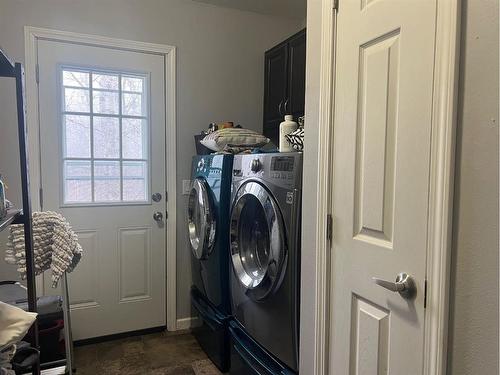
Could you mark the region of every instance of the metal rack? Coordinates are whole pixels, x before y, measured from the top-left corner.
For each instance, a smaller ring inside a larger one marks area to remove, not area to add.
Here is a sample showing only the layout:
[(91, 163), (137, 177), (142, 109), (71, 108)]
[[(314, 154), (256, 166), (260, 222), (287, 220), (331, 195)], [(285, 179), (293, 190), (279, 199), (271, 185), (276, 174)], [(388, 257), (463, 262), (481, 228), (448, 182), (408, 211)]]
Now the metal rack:
[[(28, 154), (27, 143), (27, 129), (25, 116), (24, 69), (22, 63), (14, 63), (0, 48), (0, 77), (15, 78), (16, 86), (17, 113), (18, 123), (18, 135), (20, 158), (21, 184), (23, 210), (10, 210), (6, 217), (0, 220), (0, 232), (13, 223), (24, 224), (26, 263), (26, 276), (28, 304), (28, 310), (35, 313), (37, 309), (36, 296), (36, 289), (34, 263), (32, 224), (31, 218), (32, 216), (30, 190)], [(29, 337), (30, 343), (33, 347), (38, 348), (38, 331), (37, 322), (35, 321), (30, 330)], [(33, 369), (32, 373), (36, 375), (40, 375), (40, 369), (37, 364)]]

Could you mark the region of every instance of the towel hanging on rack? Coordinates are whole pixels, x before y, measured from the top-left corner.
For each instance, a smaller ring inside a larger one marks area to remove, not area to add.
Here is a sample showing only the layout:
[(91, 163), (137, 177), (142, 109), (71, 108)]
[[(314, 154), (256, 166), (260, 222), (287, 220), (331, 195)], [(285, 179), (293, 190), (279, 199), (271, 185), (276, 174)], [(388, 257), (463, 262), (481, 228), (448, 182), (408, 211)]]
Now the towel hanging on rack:
[[(82, 256), (83, 251), (78, 241), (78, 237), (64, 217), (56, 212), (48, 211), (43, 212), (34, 212), (32, 216), (33, 240), (35, 271), (37, 275), (42, 273), (50, 268), (52, 272), (52, 286), (56, 288), (59, 280), (65, 272), (70, 272), (76, 267)], [(16, 225), (11, 225), (9, 239), (5, 256), (5, 261), (10, 264), (16, 265), (22, 279), (26, 278), (26, 262), (24, 236), (24, 227), (21, 223)]]

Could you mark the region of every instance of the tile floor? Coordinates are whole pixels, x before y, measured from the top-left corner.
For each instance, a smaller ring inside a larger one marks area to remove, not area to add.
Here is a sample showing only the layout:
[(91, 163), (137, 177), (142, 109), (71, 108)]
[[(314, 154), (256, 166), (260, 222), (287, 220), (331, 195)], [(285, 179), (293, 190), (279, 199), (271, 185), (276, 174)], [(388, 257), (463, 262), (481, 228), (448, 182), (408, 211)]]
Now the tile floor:
[(82, 346), (75, 348), (75, 362), (78, 375), (173, 375), (217, 375), (221, 374), (210, 361), (202, 350), (193, 336), (188, 332), (181, 333), (159, 333)]

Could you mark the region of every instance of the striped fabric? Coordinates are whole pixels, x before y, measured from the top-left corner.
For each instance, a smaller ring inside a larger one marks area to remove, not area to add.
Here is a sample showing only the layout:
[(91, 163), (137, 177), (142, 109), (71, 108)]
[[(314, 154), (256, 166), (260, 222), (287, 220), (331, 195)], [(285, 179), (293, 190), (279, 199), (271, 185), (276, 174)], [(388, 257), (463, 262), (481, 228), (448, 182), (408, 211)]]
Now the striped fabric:
[(291, 133), (286, 135), (285, 136), (288, 141), (296, 151), (302, 151), (304, 147), (304, 127), (299, 127), (298, 129)]

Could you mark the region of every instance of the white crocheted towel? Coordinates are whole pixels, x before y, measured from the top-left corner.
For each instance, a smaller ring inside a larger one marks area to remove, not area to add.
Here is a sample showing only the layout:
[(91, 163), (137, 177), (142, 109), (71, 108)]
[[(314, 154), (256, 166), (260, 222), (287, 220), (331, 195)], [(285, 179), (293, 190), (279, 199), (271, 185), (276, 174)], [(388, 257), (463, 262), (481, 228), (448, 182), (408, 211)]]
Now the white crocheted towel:
[[(37, 275), (42, 273), (50, 268), (52, 272), (52, 286), (56, 288), (59, 280), (65, 272), (71, 272), (77, 265), (83, 254), (82, 248), (78, 242), (78, 237), (64, 217), (56, 212), (46, 211), (44, 212), (34, 212), (32, 216), (34, 261), (35, 271)], [(16, 265), (22, 279), (26, 279), (26, 261), (24, 235), (24, 227), (21, 223), (16, 225), (11, 225), (9, 239), (5, 256), (5, 261), (10, 264)]]

